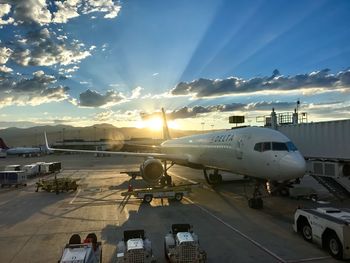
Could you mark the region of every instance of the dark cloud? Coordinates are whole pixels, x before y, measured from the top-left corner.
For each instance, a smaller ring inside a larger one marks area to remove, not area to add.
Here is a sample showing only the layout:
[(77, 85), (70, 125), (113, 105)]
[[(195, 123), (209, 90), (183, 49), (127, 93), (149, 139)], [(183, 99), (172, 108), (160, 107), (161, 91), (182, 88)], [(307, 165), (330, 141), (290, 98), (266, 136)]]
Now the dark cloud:
[(285, 90), (283, 91), (317, 87), (324, 88), (350, 88), (350, 70), (340, 72), (336, 74), (330, 74), (330, 70), (326, 69), (308, 74), (300, 74), (298, 75), (285, 77), (280, 75), (280, 72), (276, 69), (271, 77), (258, 77), (246, 80), (235, 77), (222, 80), (200, 79), (189, 82), (180, 82), (175, 88), (171, 90), (171, 95), (190, 95), (198, 97), (207, 97), (227, 95), (250, 93), (260, 91)]
[(96, 91), (93, 91), (89, 89), (79, 95), (79, 104), (80, 106), (89, 107), (105, 107), (112, 106), (121, 102), (125, 99), (123, 95), (121, 93), (114, 91), (109, 91), (104, 95), (101, 94)]
[(0, 107), (11, 105), (38, 105), (44, 103), (55, 101), (60, 101), (69, 98), (68, 92), (70, 88), (64, 87), (59, 85), (53, 88), (53, 84), (57, 81), (55, 77), (50, 75), (46, 75), (43, 71), (34, 72), (32, 78), (21, 78), (17, 79), (12, 76), (0, 77)]
[[(167, 113), (167, 119), (171, 120), (176, 119), (180, 119), (191, 118), (195, 117), (200, 114), (204, 114), (214, 112), (219, 112), (238, 111), (243, 110), (246, 105), (246, 104), (237, 103), (234, 103), (230, 104), (221, 105), (223, 104), (216, 105), (214, 105), (203, 107), (205, 106), (184, 107), (177, 110), (175, 110), (169, 113)], [(141, 113), (141, 118), (145, 120), (161, 116), (160, 112), (156, 112), (152, 113)]]

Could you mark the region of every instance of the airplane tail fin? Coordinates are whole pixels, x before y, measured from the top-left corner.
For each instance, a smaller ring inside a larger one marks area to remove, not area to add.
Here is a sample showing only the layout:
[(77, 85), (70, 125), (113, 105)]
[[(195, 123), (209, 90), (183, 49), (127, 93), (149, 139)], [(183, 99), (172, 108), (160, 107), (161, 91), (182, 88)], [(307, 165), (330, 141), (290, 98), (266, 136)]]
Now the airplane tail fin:
[(163, 139), (168, 140), (171, 138), (170, 135), (167, 122), (166, 118), (166, 114), (165, 113), (164, 108), (160, 109), (162, 110), (162, 114), (163, 126)]
[(4, 139), (0, 138), (0, 147), (1, 149), (5, 149), (6, 150), (10, 148), (8, 147), (7, 146), (3, 140)]

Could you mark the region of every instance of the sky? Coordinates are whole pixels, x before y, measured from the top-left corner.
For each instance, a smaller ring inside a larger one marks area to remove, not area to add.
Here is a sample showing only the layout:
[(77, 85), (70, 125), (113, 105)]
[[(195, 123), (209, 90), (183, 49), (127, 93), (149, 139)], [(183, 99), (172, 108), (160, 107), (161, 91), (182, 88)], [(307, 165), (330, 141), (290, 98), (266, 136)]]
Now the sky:
[(209, 0), (131, 0), (127, 1), (99, 0), (64, 0), (60, 1), (36, 0), (0, 0), (0, 128), (63, 124), (78, 126), (86, 126), (99, 123), (110, 123), (119, 127), (137, 127), (158, 126), (156, 119), (162, 106), (166, 109), (171, 127), (179, 129), (209, 129), (230, 127), (228, 117), (232, 115), (245, 115), (246, 124), (261, 125), (257, 117), (269, 115), (273, 107), (277, 113), (292, 112), (300, 100), (299, 112), (307, 112), (308, 122), (350, 118), (350, 1), (276, 0), (257, 1)]

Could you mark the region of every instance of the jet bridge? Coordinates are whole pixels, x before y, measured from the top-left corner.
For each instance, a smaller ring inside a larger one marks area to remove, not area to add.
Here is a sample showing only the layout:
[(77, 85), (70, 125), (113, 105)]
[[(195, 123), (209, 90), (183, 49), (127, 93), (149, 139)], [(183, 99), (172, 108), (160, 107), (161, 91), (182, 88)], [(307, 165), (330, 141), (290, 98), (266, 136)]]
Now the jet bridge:
[[(305, 158), (307, 162), (307, 172), (321, 184), (331, 193), (340, 200), (350, 198), (350, 120), (344, 120), (323, 122), (307, 123), (297, 123), (285, 125), (276, 125), (276, 129), (284, 134), (291, 139)], [(273, 113), (270, 117), (273, 118)]]

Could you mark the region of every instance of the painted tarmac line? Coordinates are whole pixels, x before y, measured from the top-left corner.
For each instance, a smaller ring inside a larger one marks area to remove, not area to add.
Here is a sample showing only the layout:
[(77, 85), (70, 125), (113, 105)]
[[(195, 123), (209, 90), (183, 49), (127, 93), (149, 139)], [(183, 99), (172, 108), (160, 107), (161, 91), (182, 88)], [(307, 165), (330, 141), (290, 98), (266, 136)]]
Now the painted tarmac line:
[(78, 196), (81, 191), (81, 189), (79, 188), (74, 197), (69, 203), (69, 204), (73, 204), (73, 203)]
[(291, 260), (285, 261), (288, 263), (295, 263), (306, 262), (317, 261), (322, 260), (331, 259), (331, 256), (325, 256), (323, 257), (318, 257), (308, 258), (295, 260)]
[(171, 175), (179, 178), (194, 184), (198, 184), (199, 182), (186, 178), (178, 175), (176, 175), (172, 173), (171, 174)]
[(283, 263), (287, 263), (289, 262), (281, 258), (277, 255), (262, 245), (245, 234), (215, 215), (211, 212), (203, 207), (195, 203), (190, 199), (188, 197), (184, 197), (185, 200), (201, 209), (201, 210), (217, 220), (244, 238), (252, 243), (260, 249), (274, 258), (278, 261)]

